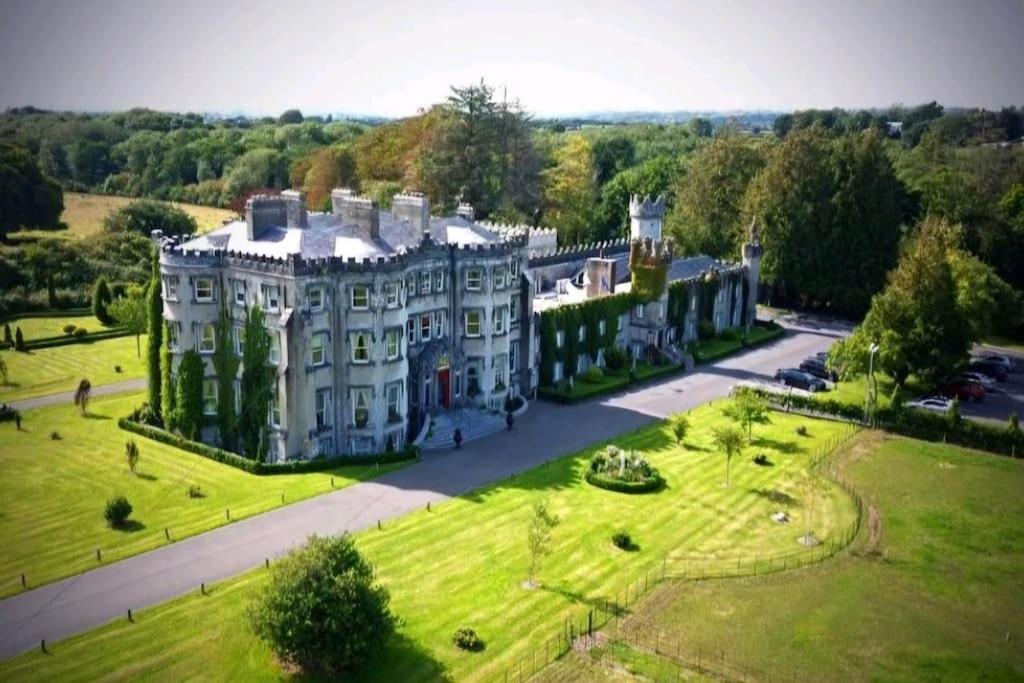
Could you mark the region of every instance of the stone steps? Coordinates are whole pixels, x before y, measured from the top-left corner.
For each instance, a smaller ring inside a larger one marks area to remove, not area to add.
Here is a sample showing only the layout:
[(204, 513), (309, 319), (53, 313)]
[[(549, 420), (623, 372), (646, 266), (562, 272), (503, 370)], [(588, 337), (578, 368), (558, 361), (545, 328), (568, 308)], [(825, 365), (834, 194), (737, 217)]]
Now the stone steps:
[(446, 449), (454, 447), (454, 431), (458, 428), (462, 429), (463, 444), (468, 442), (497, 432), (506, 429), (504, 416), (485, 413), (475, 413), (470, 417), (457, 420), (444, 415), (435, 418), (435, 422), (431, 435), (426, 438), (421, 445), (422, 449), (427, 450)]

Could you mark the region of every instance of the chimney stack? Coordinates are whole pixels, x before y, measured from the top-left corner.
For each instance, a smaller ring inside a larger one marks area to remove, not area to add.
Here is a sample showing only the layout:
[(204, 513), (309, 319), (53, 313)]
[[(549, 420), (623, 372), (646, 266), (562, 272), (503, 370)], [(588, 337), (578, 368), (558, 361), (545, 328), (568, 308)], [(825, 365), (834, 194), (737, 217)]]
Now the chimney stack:
[(415, 242), (419, 242), (425, 233), (429, 232), (430, 208), (428, 198), (421, 193), (408, 192), (394, 195), (392, 206), (392, 213), (396, 219), (408, 221), (412, 227), (415, 235)]
[(355, 196), (351, 190), (343, 188), (332, 190), (332, 212), (340, 217), (344, 225), (355, 225), (371, 239), (376, 239), (380, 237), (379, 220), (379, 209), (375, 201), (368, 198)]
[(284, 199), (278, 196), (262, 195), (254, 195), (247, 200), (245, 208), (248, 240), (253, 241), (258, 240), (267, 229), (273, 227), (283, 227), (288, 225), (288, 213)]
[(298, 228), (303, 229), (308, 227), (307, 209), (305, 193), (294, 190), (286, 190), (281, 193), (281, 198), (284, 203), (286, 212), (286, 225), (290, 228)]

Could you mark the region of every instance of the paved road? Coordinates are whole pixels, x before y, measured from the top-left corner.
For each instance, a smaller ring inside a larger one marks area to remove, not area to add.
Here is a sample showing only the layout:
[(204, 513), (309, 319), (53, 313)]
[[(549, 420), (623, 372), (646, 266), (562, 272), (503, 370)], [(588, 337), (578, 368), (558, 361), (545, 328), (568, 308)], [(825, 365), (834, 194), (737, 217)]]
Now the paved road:
[[(17, 410), (25, 410), (59, 404), (69, 404), (74, 402), (74, 391), (68, 391), (8, 402)], [(146, 389), (147, 384), (146, 378), (137, 378), (93, 387), (90, 394), (94, 397)]]
[(302, 543), (311, 534), (355, 532), (462, 493), (635, 428), (672, 413), (685, 410), (727, 394), (735, 380), (770, 377), (778, 367), (794, 365), (809, 354), (826, 349), (840, 333), (817, 327), (791, 328), (786, 336), (768, 345), (674, 378), (571, 407), (536, 402), (518, 421), (512, 433), (502, 432), (467, 444), (460, 451), (434, 451), (419, 462), (376, 479), (275, 510), (0, 601), (0, 658), (7, 658), (39, 645), (41, 638), (52, 642), (125, 616), (128, 609), (140, 609), (198, 589), (201, 582), (214, 582), (243, 572)]

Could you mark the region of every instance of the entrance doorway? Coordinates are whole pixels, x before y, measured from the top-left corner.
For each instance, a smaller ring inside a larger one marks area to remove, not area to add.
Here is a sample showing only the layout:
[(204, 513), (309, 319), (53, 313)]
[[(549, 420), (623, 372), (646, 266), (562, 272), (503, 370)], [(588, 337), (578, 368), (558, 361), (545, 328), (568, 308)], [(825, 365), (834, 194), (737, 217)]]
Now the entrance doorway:
[(447, 354), (443, 354), (438, 358), (437, 367), (437, 382), (438, 402), (445, 410), (450, 407), (451, 388), (450, 383), (450, 373), (449, 360)]

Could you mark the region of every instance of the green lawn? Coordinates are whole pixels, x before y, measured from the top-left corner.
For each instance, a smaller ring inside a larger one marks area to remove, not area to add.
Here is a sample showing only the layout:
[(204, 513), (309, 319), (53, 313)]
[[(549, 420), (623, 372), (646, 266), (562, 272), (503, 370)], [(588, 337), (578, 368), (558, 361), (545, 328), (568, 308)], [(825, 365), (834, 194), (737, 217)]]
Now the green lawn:
[[(852, 379), (838, 382), (831, 391), (816, 393), (815, 397), (826, 400), (833, 400), (863, 406), (867, 395), (868, 381), (866, 376), (862, 375)], [(891, 377), (880, 373), (876, 373), (878, 407), (888, 407), (891, 402), (891, 397), (895, 383)], [(903, 397), (905, 402), (913, 399), (926, 391), (925, 387), (919, 382), (915, 376), (910, 376), (903, 387)]]
[[(755, 428), (755, 444), (733, 462), (732, 485), (724, 488), (725, 459), (711, 444), (711, 427), (724, 422), (719, 402), (691, 413), (692, 432), (684, 449), (676, 446), (660, 424), (614, 440), (620, 446), (641, 450), (662, 471), (668, 485), (657, 493), (633, 496), (596, 489), (581, 480), (591, 450), (556, 461), (522, 475), (357, 535), (358, 545), (377, 566), (380, 578), (391, 590), (393, 608), (404, 624), (385, 652), (365, 669), (364, 681), (502, 680), (507, 668), (536, 652), (542, 657), (545, 642), (556, 637), (566, 616), (579, 617), (659, 566), (666, 555), (717, 558), (730, 565), (736, 556), (797, 550), (803, 507), (793, 502), (794, 524), (780, 526), (770, 520), (776, 495), (796, 495), (794, 485), (825, 440), (842, 432), (844, 425), (773, 414), (773, 424)], [(118, 622), (51, 646), (52, 656), (29, 653), (0, 666), (0, 678), (22, 680), (91, 680), (96, 678), (277, 680), (284, 674), (265, 649), (245, 632), (240, 612), (252, 587), (266, 575), (259, 570), (216, 587), (211, 597), (192, 595), (137, 614), (136, 624)], [(554, 531), (552, 554), (544, 560), (539, 576), (541, 589), (523, 589), (527, 559), (525, 530), (532, 502), (542, 498), (563, 521)], [(852, 501), (836, 488), (822, 483), (814, 506), (815, 531), (827, 541), (854, 521), (856, 513)], [(460, 653), (450, 642), (452, 632), (461, 625), (473, 626), (488, 645), (482, 653)], [(619, 526), (629, 530), (640, 549), (626, 553), (611, 546), (610, 535)], [(753, 453), (767, 453), (774, 466), (761, 467), (750, 462)], [(809, 437), (795, 435), (797, 424), (809, 425)]]
[[(8, 350), (0, 350), (0, 357), (6, 361), (9, 378), (8, 385), (0, 385), (0, 402), (15, 400), (54, 393), (74, 390), (82, 378), (88, 378), (94, 387), (111, 383), (144, 376), (145, 370), (146, 335), (142, 335), (139, 341), (142, 357), (137, 354), (137, 343), (134, 336), (122, 337), (91, 342), (84, 342), (23, 352)], [(116, 372), (116, 366), (120, 366), (121, 372)]]
[[(872, 534), (863, 534), (856, 552), (800, 572), (752, 579), (665, 583), (640, 603), (637, 612), (622, 623), (622, 633), (639, 626), (647, 642), (655, 632), (664, 653), (681, 644), (683, 662), (694, 664), (700, 651), (712, 670), (734, 678), (848, 681), (879, 680), (1024, 680), (1024, 651), (1019, 642), (1024, 629), (1024, 579), (1020, 569), (1024, 554), (1024, 499), (1024, 462), (957, 448), (874, 433), (854, 444), (848, 474), (880, 509), (882, 531), (876, 547), (871, 542)], [(558, 681), (591, 680), (590, 664), (578, 666), (576, 677), (564, 672)], [(723, 669), (716, 660), (723, 651), (727, 660)]]
[[(696, 344), (695, 361), (700, 362), (709, 362), (730, 354), (744, 347), (744, 343), (737, 332), (736, 336), (731, 338), (731, 334), (725, 337), (719, 336), (709, 339), (699, 340)], [(760, 326), (752, 326), (747, 334), (747, 341), (746, 346), (755, 346), (782, 335), (784, 331), (779, 328), (768, 328)]]
[[(174, 540), (225, 524), (227, 507), (235, 520), (280, 506), (282, 492), (288, 503), (330, 491), (332, 475), (336, 489), (375, 475), (374, 466), (339, 468), (335, 471), (289, 475), (257, 476), (120, 430), (115, 422), (143, 400), (141, 392), (93, 399), (87, 417), (81, 417), (72, 406), (64, 405), (24, 411), (23, 432), (16, 432), (13, 423), (0, 423), (0, 480), (4, 481), (0, 511), (0, 596), (20, 591), (20, 574), (24, 572), (32, 586), (96, 567), (95, 549), (102, 548), (104, 561), (112, 561), (166, 544), (163, 530), (168, 527)], [(135, 508), (132, 516), (140, 528), (129, 532), (107, 529), (102, 516), (105, 501), (116, 494), (124, 494)], [(142, 452), (137, 477), (128, 472), (124, 456), (125, 442), (133, 437)], [(186, 494), (190, 484), (199, 485), (205, 497), (193, 499)], [(50, 440), (51, 431), (59, 431), (60, 441)]]
[[(563, 403), (571, 403), (614, 392), (627, 387), (630, 383), (629, 369), (624, 368), (616, 371), (604, 370), (602, 376), (596, 381), (586, 380), (582, 374), (575, 377), (571, 389), (567, 383), (564, 389), (558, 389), (554, 387), (543, 387), (540, 392), (541, 396)], [(681, 366), (669, 365), (654, 365), (646, 363), (637, 363), (636, 370), (636, 381), (642, 381), (656, 377), (668, 375), (681, 371)]]
[(62, 317), (57, 316), (51, 317), (30, 317), (6, 321), (13, 333), (19, 327), (21, 328), (26, 342), (30, 342), (37, 339), (51, 337), (58, 337), (64, 335), (63, 327), (68, 324), (84, 328), (90, 332), (97, 332), (107, 330), (93, 315), (89, 315)]

